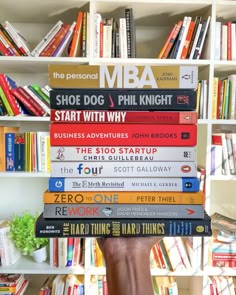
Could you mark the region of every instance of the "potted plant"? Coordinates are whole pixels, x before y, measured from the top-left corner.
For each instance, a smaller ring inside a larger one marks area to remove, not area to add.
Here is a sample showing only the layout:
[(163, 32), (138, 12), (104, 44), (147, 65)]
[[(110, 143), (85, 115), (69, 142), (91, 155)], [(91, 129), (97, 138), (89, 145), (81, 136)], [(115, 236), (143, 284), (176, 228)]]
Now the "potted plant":
[(39, 215), (38, 213), (32, 214), (28, 212), (25, 212), (21, 215), (15, 215), (10, 222), (10, 230), (9, 235), (12, 240), (17, 248), (22, 252), (22, 255), (31, 255), (34, 257), (35, 252), (37, 253), (39, 249), (44, 249), (44, 255), (45, 256), (35, 261), (41, 262), (46, 260), (47, 256), (47, 247), (49, 240), (48, 238), (35, 238), (35, 223)]

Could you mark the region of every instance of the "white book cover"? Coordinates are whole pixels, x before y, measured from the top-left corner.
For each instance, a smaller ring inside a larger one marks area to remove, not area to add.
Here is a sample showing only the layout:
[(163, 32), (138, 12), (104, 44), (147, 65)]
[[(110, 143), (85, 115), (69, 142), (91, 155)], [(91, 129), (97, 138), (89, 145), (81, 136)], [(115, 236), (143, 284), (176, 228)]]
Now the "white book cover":
[(221, 58), (221, 29), (222, 23), (220, 21), (216, 21), (215, 24), (215, 38), (214, 55), (214, 59), (216, 60), (220, 60)]
[(94, 34), (94, 58), (99, 58), (100, 56), (100, 24), (102, 20), (102, 18), (101, 14), (97, 13), (94, 16), (94, 23), (95, 27)]
[(193, 44), (189, 58), (189, 59), (193, 59), (193, 57), (196, 47), (200, 33), (202, 27), (202, 23), (198, 23), (200, 24), (198, 25), (196, 33)]
[(127, 44), (127, 39), (126, 22), (126, 18), (120, 18), (119, 21), (119, 37), (120, 53), (120, 58), (126, 58), (128, 57)]
[(182, 52), (186, 37), (192, 17), (186, 17), (188, 16), (184, 17), (183, 23), (184, 29), (183, 33), (181, 37), (180, 43), (177, 54), (176, 59), (180, 59)]

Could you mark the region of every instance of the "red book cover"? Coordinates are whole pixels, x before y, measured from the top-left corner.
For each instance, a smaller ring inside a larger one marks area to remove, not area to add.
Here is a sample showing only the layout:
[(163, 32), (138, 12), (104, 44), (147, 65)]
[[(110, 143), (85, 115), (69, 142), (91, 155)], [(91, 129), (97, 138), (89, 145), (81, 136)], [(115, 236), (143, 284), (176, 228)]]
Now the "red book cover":
[(129, 146), (133, 145), (148, 146), (195, 146), (197, 143), (197, 125), (193, 124), (189, 125), (177, 124), (119, 124), (79, 124), (65, 123), (61, 124), (57, 123), (52, 123), (50, 126), (50, 140), (51, 146), (74, 146), (78, 145), (83, 146), (90, 146), (94, 145), (101, 146)]
[(171, 31), (168, 36), (165, 42), (158, 55), (157, 58), (162, 58), (163, 55), (167, 47), (170, 42), (173, 35), (176, 29), (177, 25), (176, 23), (171, 30)]
[(10, 90), (12, 94), (16, 97), (16, 99), (22, 103), (27, 109), (31, 113), (36, 116), (42, 116), (42, 114), (38, 111), (39, 110), (35, 108), (34, 105), (30, 104), (32, 103), (22, 95), (17, 88)]
[(11, 90), (11, 87), (8, 82), (5, 74), (1, 73), (0, 74), (0, 84), (5, 94), (13, 112), (15, 116), (21, 114), (21, 111), (18, 103), (14, 96), (12, 94), (10, 90)]
[(232, 21), (231, 23), (230, 21), (226, 23), (227, 27), (227, 60), (232, 60)]
[(196, 124), (198, 119), (198, 114), (194, 111), (157, 111), (153, 112), (149, 111), (130, 111), (94, 110), (58, 110), (52, 109), (50, 113), (50, 118), (51, 122), (66, 123), (66, 122), (81, 123), (148, 123), (169, 124), (171, 121), (171, 124)]
[(70, 49), (69, 53), (69, 57), (72, 57), (79, 56), (78, 53), (79, 51), (80, 53), (79, 45), (80, 47), (80, 42), (82, 35), (82, 23), (83, 13), (84, 12), (80, 11), (78, 13), (76, 24), (73, 35)]
[(18, 86), (17, 88), (18, 92), (30, 102), (30, 104), (34, 106), (34, 108), (36, 108), (40, 114), (40, 116), (45, 116), (46, 114), (46, 113), (38, 103), (28, 94), (22, 86)]

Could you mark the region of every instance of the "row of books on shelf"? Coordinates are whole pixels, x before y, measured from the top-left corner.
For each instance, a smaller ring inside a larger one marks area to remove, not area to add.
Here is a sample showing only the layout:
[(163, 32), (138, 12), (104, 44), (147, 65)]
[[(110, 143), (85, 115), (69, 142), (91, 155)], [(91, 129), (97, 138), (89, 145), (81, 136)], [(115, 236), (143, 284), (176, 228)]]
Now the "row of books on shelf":
[[(85, 57), (89, 56), (90, 20), (90, 13), (86, 11), (78, 11), (77, 19), (70, 24), (59, 20), (51, 28), (33, 50), (30, 50), (28, 43), (16, 28), (8, 21), (0, 23), (0, 54), (4, 56), (23, 56), (46, 57), (57, 57), (61, 56), (76, 57)], [(94, 17), (95, 21), (94, 27), (95, 43), (95, 48), (94, 53), (95, 57), (120, 57), (127, 58), (136, 56), (135, 47), (135, 27), (132, 8), (126, 8), (124, 11), (124, 15), (118, 19), (112, 18), (104, 18), (97, 12)]]
[(224, 175), (236, 175), (236, 134), (232, 132), (228, 133), (224, 133), (222, 132), (220, 133), (216, 133), (212, 134), (211, 155), (211, 175), (215, 175), (219, 176)]
[(213, 86), (212, 107), (212, 118), (215, 119), (235, 119), (236, 117), (236, 100), (235, 96), (236, 82), (236, 74), (232, 74), (224, 78), (214, 77), (213, 82)]
[(31, 115), (36, 116), (46, 116), (50, 115), (50, 104), (49, 91), (51, 90), (49, 86), (41, 87), (37, 84), (27, 85), (22, 86), (18, 85), (14, 80), (4, 73), (0, 73), (0, 115), (3, 116)]
[(160, 51), (158, 54), (157, 58), (166, 59), (166, 58), (181, 59), (197, 59), (201, 58), (202, 53), (207, 35), (210, 23), (211, 18), (209, 15), (206, 19), (201, 16), (197, 16), (194, 18), (191, 16), (184, 16), (184, 18), (180, 20), (173, 26)]
[(234, 21), (229, 21), (225, 22), (221, 21), (216, 21), (215, 26), (215, 60), (236, 60), (236, 50), (235, 52), (236, 44), (236, 30), (235, 25), (236, 27), (236, 22)]
[(24, 172), (50, 172), (50, 140), (48, 131), (33, 131), (21, 132), (19, 127), (0, 126), (1, 145), (0, 167), (0, 171), (3, 172), (17, 171)]
[(85, 240), (78, 237), (74, 237), (76, 238), (53, 238), (49, 239), (49, 262), (50, 266), (59, 267), (63, 268), (66, 267), (71, 267), (84, 266), (85, 243)]
[(70, 274), (64, 275), (66, 274), (60, 274), (56, 275), (48, 276), (41, 287), (38, 293), (38, 295), (48, 295), (52, 294), (57, 295), (70, 295), (72, 294), (83, 295), (85, 294), (84, 289), (84, 276), (82, 275)]

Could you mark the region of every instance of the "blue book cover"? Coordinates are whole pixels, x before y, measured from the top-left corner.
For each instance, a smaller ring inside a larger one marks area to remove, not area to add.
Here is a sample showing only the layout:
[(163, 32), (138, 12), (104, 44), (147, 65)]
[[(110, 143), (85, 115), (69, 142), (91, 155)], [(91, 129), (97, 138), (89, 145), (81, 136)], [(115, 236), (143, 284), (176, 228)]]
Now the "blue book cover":
[(5, 147), (6, 171), (15, 171), (15, 160), (14, 147), (15, 133), (5, 133)]

